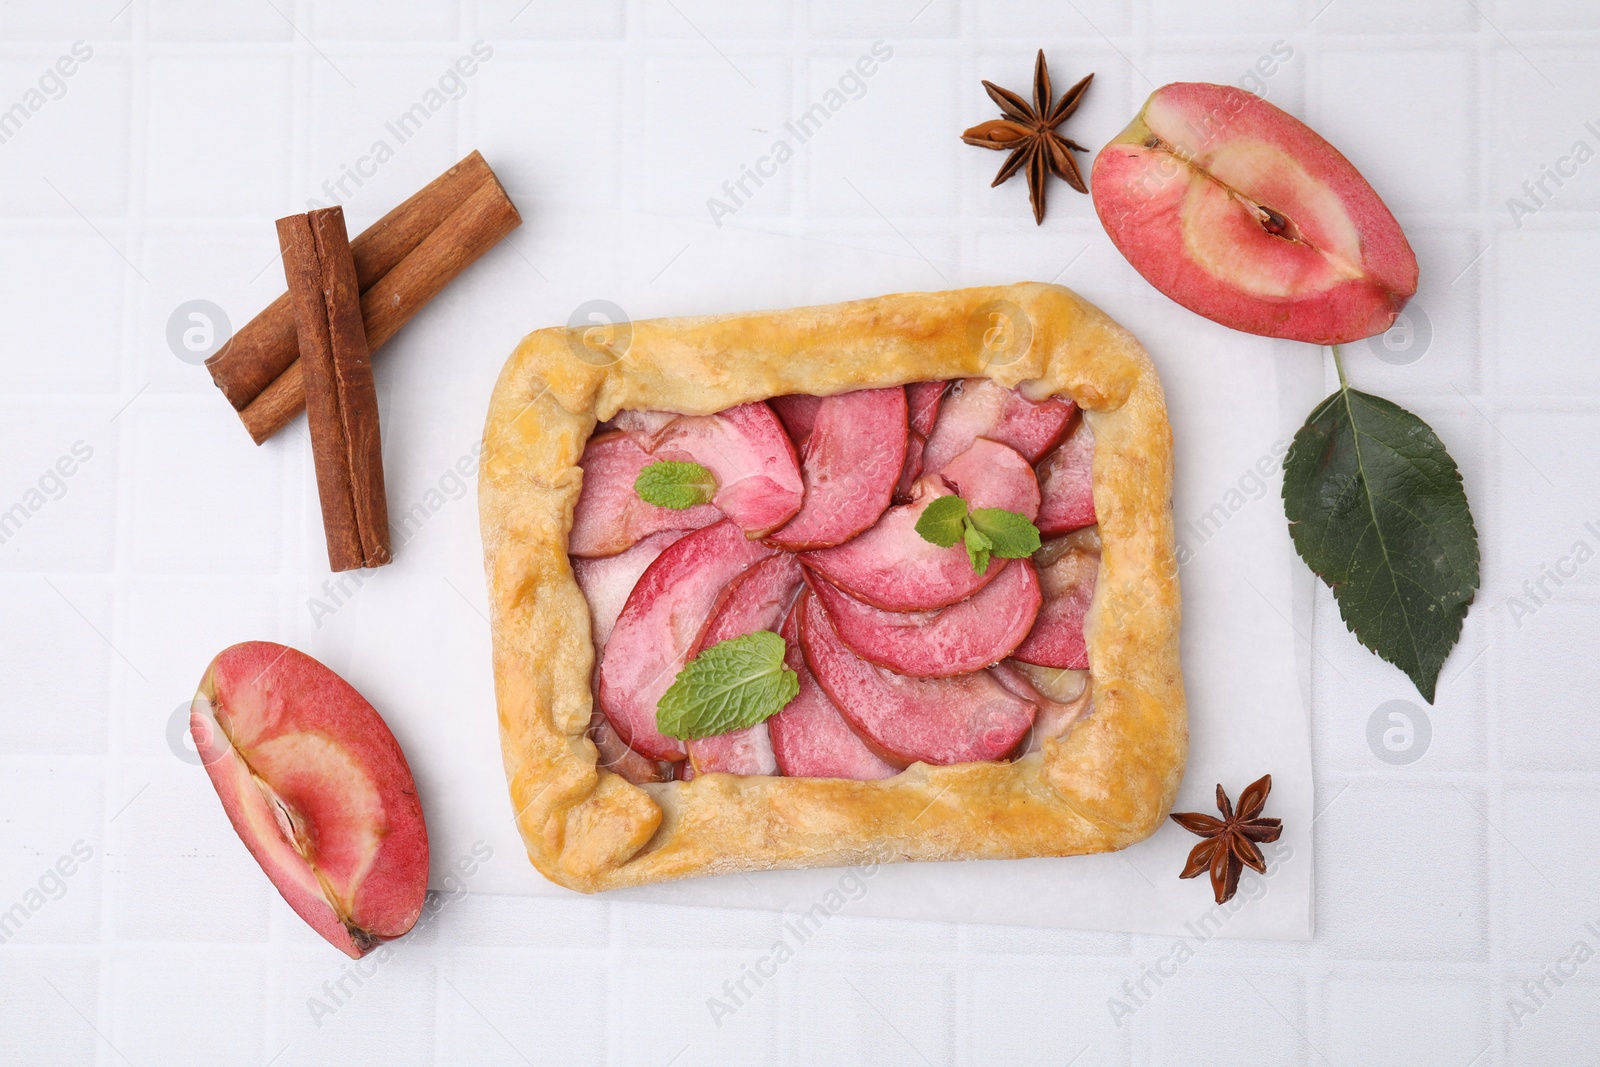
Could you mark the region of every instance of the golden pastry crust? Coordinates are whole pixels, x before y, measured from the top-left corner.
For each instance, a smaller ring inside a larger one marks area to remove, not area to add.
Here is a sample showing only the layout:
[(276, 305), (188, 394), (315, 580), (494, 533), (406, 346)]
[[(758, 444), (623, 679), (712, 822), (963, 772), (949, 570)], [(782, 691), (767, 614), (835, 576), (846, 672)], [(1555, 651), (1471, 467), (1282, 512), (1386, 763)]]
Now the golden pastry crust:
[[(878, 861), (1057, 856), (1116, 850), (1146, 838), (1169, 812), (1183, 772), (1188, 734), (1178, 652), (1179, 601), (1171, 510), (1171, 435), (1159, 382), (1147, 355), (1128, 332), (1065, 287), (1026, 283), (930, 294), (901, 294), (836, 305), (760, 313), (636, 322), (604, 333), (552, 327), (525, 337), (504, 368), (490, 403), (480, 481), (480, 515), (493, 617), (493, 652), (504, 761), (518, 824), (534, 866), (553, 881), (584, 893), (704, 874)], [(639, 787), (596, 765), (596, 749), (585, 733), (593, 707), (588, 606), (572, 574), (565, 546), (581, 484), (580, 456), (595, 425), (628, 408), (704, 414), (786, 393), (831, 393), (920, 381), (985, 376), (1034, 398), (1068, 396), (1083, 408), (1096, 438), (1092, 476), (1104, 554), (1087, 628), (1094, 709), (1062, 738), (1015, 762), (912, 767), (890, 779), (871, 782), (709, 774), (687, 781)]]

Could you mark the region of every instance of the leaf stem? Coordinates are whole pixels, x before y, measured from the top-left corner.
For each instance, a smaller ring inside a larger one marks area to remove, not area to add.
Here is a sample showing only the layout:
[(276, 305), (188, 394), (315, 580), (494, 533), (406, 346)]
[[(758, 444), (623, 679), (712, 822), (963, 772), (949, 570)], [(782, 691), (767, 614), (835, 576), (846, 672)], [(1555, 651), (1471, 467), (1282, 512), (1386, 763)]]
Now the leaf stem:
[(1347, 391), (1349, 387), (1342, 361), (1340, 347), (1337, 343), (1331, 346), (1334, 362), (1340, 385), (1341, 391)]

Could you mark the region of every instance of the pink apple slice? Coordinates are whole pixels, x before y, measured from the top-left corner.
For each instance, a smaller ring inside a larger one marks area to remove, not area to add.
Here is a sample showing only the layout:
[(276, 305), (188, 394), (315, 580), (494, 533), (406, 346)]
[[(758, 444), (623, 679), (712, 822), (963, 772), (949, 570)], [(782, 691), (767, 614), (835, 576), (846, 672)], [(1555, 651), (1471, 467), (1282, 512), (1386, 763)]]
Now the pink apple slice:
[(1029, 665), (1006, 661), (994, 666), (991, 671), (997, 681), (1016, 696), (1036, 705), (1038, 710), (1022, 754), (1042, 750), (1044, 740), (1064, 737), (1075, 724), (1091, 711), (1092, 688), (1086, 675), (1075, 693), (1067, 699), (1059, 699), (1046, 693), (1032, 673), (1042, 669)]
[(657, 704), (688, 656), (727, 584), (749, 567), (777, 551), (748, 537), (729, 519), (684, 536), (664, 551), (642, 574), (619, 615), (601, 659), (598, 688), (601, 707), (626, 744), (649, 759), (680, 760), (687, 754), (681, 741), (661, 735), (656, 724)]
[(569, 536), (569, 554), (576, 557), (606, 557), (619, 554), (649, 535), (664, 531), (683, 531), (702, 528), (723, 517), (721, 511), (711, 504), (678, 510), (655, 506), (639, 497), (633, 486), (641, 470), (656, 460), (627, 433), (613, 432), (591, 437), (580, 461), (584, 474), (581, 492), (575, 508), (573, 526)]
[(972, 509), (994, 507), (1019, 512), (1031, 519), (1038, 513), (1039, 493), (1033, 469), (1016, 451), (995, 442), (978, 439), (945, 473), (958, 479), (954, 487), (940, 476), (925, 476), (915, 484), (911, 503), (890, 508), (873, 528), (836, 547), (803, 553), (801, 559), (811, 569), (860, 600), (889, 611), (923, 611), (946, 607), (975, 593), (999, 574), (1001, 567), (992, 565), (982, 574), (974, 571), (961, 544), (943, 549), (921, 538), (914, 526), (930, 502), (958, 488)]
[(884, 760), (901, 767), (917, 761), (938, 765), (1005, 759), (1017, 747), (1032, 725), (1036, 706), (1011, 694), (985, 670), (950, 678), (912, 678), (879, 668), (855, 655), (837, 636), (818, 598), (806, 594), (801, 600), (800, 635), (806, 661), (822, 690), (866, 743)]
[(421, 913), (427, 883), (429, 850), (423, 815), (412, 775), (396, 740), (378, 713), (353, 687), (314, 658), (272, 642), (249, 642), (225, 648), (208, 666), (191, 707), (191, 734), (230, 822), (258, 863), (295, 912), (326, 940), (356, 959), (380, 943), (407, 933)]
[(800, 687), (795, 698), (767, 722), (777, 764), (785, 776), (874, 780), (892, 777), (899, 769), (881, 759), (863, 742), (818, 685), (806, 663), (799, 638), (797, 605), (785, 621), (781, 633), (786, 643), (785, 663), (796, 673)]
[(906, 392), (899, 387), (853, 391), (824, 398), (816, 410), (813, 426), (802, 450), (802, 472), (806, 488), (804, 504), (796, 516), (768, 538), (771, 542), (792, 552), (838, 545), (871, 526), (887, 509), (905, 461), (907, 433)]
[(931, 433), (936, 421), (942, 399), (949, 383), (942, 381), (933, 381), (909, 384), (905, 387), (908, 403), (908, 421), (910, 429), (925, 438)]
[(624, 743), (602, 711), (597, 706), (593, 711), (587, 733), (597, 750), (597, 766), (615, 772), (634, 785), (668, 780), (662, 764), (639, 754)]
[(1339, 151), (1294, 117), (1243, 89), (1202, 83), (1176, 83), (1157, 89), (1128, 127), (1099, 153), (1091, 175), (1095, 208), (1108, 234), (1130, 264), (1158, 290), (1196, 313), (1241, 331), (1323, 344), (1348, 342), (1387, 330), (1418, 285), (1417, 261), (1398, 223), (1371, 186)]
[(1038, 474), (1041, 492), (1041, 502), (1036, 524), (1042, 536), (1048, 537), (1066, 533), (1097, 523), (1093, 492), (1093, 434), (1085, 419), (1080, 417), (1067, 436), (1039, 465)]
[(977, 438), (987, 438), (1012, 447), (1031, 463), (1036, 461), (1061, 438), (1075, 409), (1074, 402), (1053, 397), (1043, 402), (1033, 402), (989, 379), (958, 380), (944, 397), (922, 458), (924, 471), (938, 473), (954, 458), (967, 450)]
[(1036, 555), (1044, 600), (1032, 631), (1013, 653), (1013, 658), (1024, 663), (1048, 667), (1082, 670), (1090, 667), (1083, 627), (1093, 598), (1100, 559), (1098, 540), (1090, 529), (1047, 543)]
[(780, 421), (767, 404), (755, 401), (708, 416), (679, 416), (663, 422), (659, 412), (619, 412), (614, 425), (633, 436), (655, 460), (691, 460), (711, 470), (719, 485), (712, 502), (750, 537), (764, 536), (793, 517), (802, 505), (804, 488), (794, 446)]
[(641, 575), (659, 555), (684, 535), (686, 531), (669, 531), (651, 535), (618, 555), (591, 559), (573, 559), (572, 564), (575, 580), (584, 594), (590, 608), (592, 637), (597, 661), (609, 638), (618, 616)]
[[(802, 581), (802, 569), (796, 558), (786, 553), (778, 553), (751, 566), (730, 583), (695, 644), (694, 655), (721, 642), (764, 630), (776, 632), (789, 612)], [(752, 726), (686, 742), (687, 753), (697, 773), (719, 772), (746, 775), (770, 775), (778, 772), (766, 723), (759, 723)]]
[(858, 655), (875, 664), (903, 674), (920, 677), (948, 677), (981, 669), (1004, 659), (1029, 634), (1041, 604), (1040, 587), (1031, 562), (996, 560), (990, 566), (1002, 568), (998, 576), (973, 596), (943, 609), (923, 612), (889, 612), (859, 601), (822, 579), (814, 578), (808, 584), (822, 605), (841, 640)]
[(771, 398), (767, 402), (782, 423), (796, 449), (802, 449), (811, 432), (823, 398), (807, 394), (790, 394)]

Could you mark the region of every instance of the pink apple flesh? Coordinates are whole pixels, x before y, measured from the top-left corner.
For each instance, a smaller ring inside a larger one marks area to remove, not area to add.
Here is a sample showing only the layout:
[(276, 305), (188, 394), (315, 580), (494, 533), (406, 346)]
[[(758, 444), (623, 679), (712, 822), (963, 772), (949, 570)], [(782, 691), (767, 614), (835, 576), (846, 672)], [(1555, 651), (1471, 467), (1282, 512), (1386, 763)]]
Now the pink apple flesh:
[(591, 632), (597, 661), (609, 639), (617, 618), (641, 575), (655, 559), (671, 545), (684, 536), (685, 531), (668, 531), (648, 536), (618, 555), (591, 559), (577, 559), (573, 561), (574, 576), (588, 603), (591, 616)]
[(682, 531), (702, 528), (723, 517), (721, 510), (709, 504), (679, 510), (655, 506), (639, 497), (634, 486), (641, 470), (657, 460), (627, 434), (614, 432), (595, 436), (588, 442), (580, 462), (584, 477), (569, 537), (569, 555), (580, 558), (616, 556), (648, 536), (664, 531)]
[(992, 565), (981, 573), (974, 571), (963, 546), (941, 547), (923, 539), (914, 526), (932, 500), (959, 490), (972, 509), (995, 507), (1019, 512), (1031, 520), (1038, 513), (1039, 491), (1033, 470), (1016, 451), (992, 441), (980, 439), (948, 466), (946, 477), (924, 476), (913, 488), (913, 501), (889, 509), (876, 525), (855, 538), (836, 547), (801, 554), (804, 564), (858, 599), (888, 611), (925, 611), (941, 608), (971, 596), (999, 574), (1000, 567)]
[(1397, 221), (1356, 168), (1329, 143), (1291, 115), (1239, 88), (1201, 83), (1176, 83), (1155, 90), (1133, 122), (1098, 155), (1091, 175), (1095, 207), (1105, 229), (1130, 264), (1156, 288), (1180, 304), (1214, 321), (1246, 332), (1323, 344), (1344, 343), (1387, 330), (1417, 287), (1417, 261)]
[[(731, 581), (696, 642), (695, 655), (719, 643), (764, 630), (777, 631), (791, 608), (802, 581), (802, 567), (792, 555), (780, 552), (755, 564)], [(765, 722), (753, 726), (684, 742), (697, 774), (716, 772), (746, 775), (772, 775), (778, 770)]]
[(1075, 410), (1073, 401), (1051, 398), (1042, 402), (1033, 402), (989, 379), (967, 379), (954, 384), (939, 405), (937, 420), (928, 436), (922, 459), (924, 472), (938, 473), (953, 459), (967, 450), (978, 438), (986, 438), (1014, 448), (1031, 463), (1038, 459), (1061, 438)]
[(841, 640), (860, 657), (901, 674), (919, 677), (949, 677), (981, 669), (1006, 658), (1029, 633), (1041, 604), (1040, 587), (1032, 564), (1026, 560), (993, 560), (990, 567), (1002, 568), (998, 576), (971, 597), (942, 609), (924, 612), (888, 612), (855, 599), (818, 577), (807, 584), (821, 603)]
[(599, 698), (603, 710), (626, 744), (646, 757), (659, 760), (682, 760), (687, 755), (682, 742), (659, 733), (656, 721), (657, 702), (676, 677), (728, 583), (749, 567), (772, 555), (777, 550), (749, 538), (729, 519), (688, 534), (669, 547), (643, 572), (619, 615), (603, 652), (599, 673)]
[(849, 392), (824, 398), (814, 412), (813, 424), (801, 450), (805, 500), (797, 515), (768, 538), (772, 543), (791, 551), (827, 547), (842, 543), (874, 524), (890, 505), (893, 491), (904, 465), (907, 436), (907, 406), (905, 389), (897, 387)]
[(784, 776), (874, 780), (892, 777), (899, 769), (877, 756), (855, 732), (819, 686), (806, 663), (799, 638), (797, 605), (785, 621), (781, 633), (786, 642), (785, 663), (796, 673), (799, 686), (797, 697), (766, 722), (777, 763)]
[(348, 683), (317, 661), (293, 649), (269, 642), (248, 642), (225, 649), (209, 665), (191, 707), (191, 731), (207, 772), (237, 833), (292, 909), (324, 938), (354, 959), (409, 930), (421, 914), (428, 877), (428, 844), (424, 820), (411, 772), (394, 737), (373, 707)]
[(884, 670), (857, 656), (839, 638), (817, 598), (806, 594), (801, 600), (800, 635), (806, 661), (822, 690), (861, 737), (883, 760), (902, 767), (918, 761), (938, 765), (1004, 759), (1016, 748), (1032, 724), (1036, 706), (1011, 694), (985, 670), (949, 678), (912, 678)]
[(617, 428), (631, 435), (656, 460), (694, 461), (712, 471), (718, 487), (712, 502), (750, 537), (761, 537), (787, 522), (801, 507), (804, 488), (794, 445), (773, 410), (764, 402), (755, 402), (734, 407), (710, 416), (668, 416), (664, 413), (623, 411), (614, 421)]
[(807, 394), (790, 394), (771, 398), (767, 402), (782, 423), (796, 449), (802, 449), (810, 434), (823, 398)]
[(1024, 663), (1047, 667), (1083, 670), (1090, 666), (1084, 628), (1093, 597), (1100, 560), (1098, 539), (1093, 528), (1048, 543), (1036, 554), (1043, 596), (1043, 603), (1031, 633), (1013, 652), (1013, 658)]
[(1080, 416), (1063, 441), (1040, 462), (1038, 469), (1041, 499), (1036, 525), (1042, 536), (1049, 537), (1070, 532), (1097, 523), (1093, 493), (1093, 434), (1085, 419)]

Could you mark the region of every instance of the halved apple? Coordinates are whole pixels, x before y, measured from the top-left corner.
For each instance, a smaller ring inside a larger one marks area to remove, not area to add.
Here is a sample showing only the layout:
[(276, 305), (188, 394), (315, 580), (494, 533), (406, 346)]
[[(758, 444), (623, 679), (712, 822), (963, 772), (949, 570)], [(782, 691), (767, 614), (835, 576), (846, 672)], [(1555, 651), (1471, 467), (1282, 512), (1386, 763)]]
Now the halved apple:
[(938, 408), (938, 418), (928, 436), (922, 459), (924, 472), (938, 473), (953, 459), (967, 450), (978, 438), (985, 438), (1010, 446), (1031, 462), (1036, 461), (1061, 438), (1075, 410), (1074, 402), (1053, 397), (1043, 402), (1033, 402), (989, 379), (969, 379), (955, 382)]
[(247, 642), (224, 649), (208, 666), (191, 707), (191, 734), (234, 830), (290, 906), (324, 938), (354, 959), (409, 930), (420, 916), (427, 884), (429, 852), (425, 825), (413, 778), (400, 747), (379, 714), (352, 686), (318, 661), (291, 648), (270, 642)]
[(805, 661), (799, 637), (797, 604), (783, 623), (781, 634), (786, 641), (785, 663), (798, 676), (798, 694), (766, 723), (778, 766), (785, 776), (873, 780), (892, 777), (899, 769), (878, 757), (859, 737), (817, 683)]
[[(776, 632), (789, 612), (802, 581), (802, 567), (789, 553), (778, 553), (756, 563), (731, 581), (695, 643), (694, 656), (720, 642), (765, 630)], [(745, 775), (769, 775), (778, 772), (766, 723), (758, 723), (753, 726), (684, 742), (696, 773), (720, 772)]]
[(905, 389), (895, 387), (854, 391), (823, 398), (813, 414), (812, 426), (800, 453), (805, 490), (804, 503), (794, 518), (768, 537), (771, 542), (790, 551), (828, 547), (842, 543), (874, 524), (890, 505), (892, 494), (905, 462), (907, 434), (907, 403)]
[(958, 490), (972, 509), (995, 507), (1015, 511), (1033, 519), (1039, 507), (1039, 488), (1032, 468), (1016, 451), (993, 441), (978, 439), (962, 456), (948, 464), (944, 476), (930, 475), (917, 480), (910, 503), (890, 508), (873, 528), (836, 547), (803, 553), (800, 558), (810, 568), (858, 599), (888, 611), (925, 611), (944, 607), (972, 595), (999, 575), (1001, 568), (992, 564), (984, 573), (975, 572), (962, 545), (942, 548), (923, 539), (915, 530), (916, 522), (932, 500)]
[(917, 761), (938, 765), (1004, 759), (1016, 749), (1032, 724), (1036, 706), (1008, 692), (987, 670), (949, 678), (912, 678), (879, 668), (854, 654), (839, 638), (816, 596), (802, 594), (799, 627), (805, 659), (821, 688), (853, 728), (882, 759), (901, 767)]
[(1085, 419), (1080, 416), (1063, 441), (1041, 461), (1038, 467), (1041, 501), (1036, 524), (1042, 536), (1049, 537), (1086, 527), (1097, 522), (1093, 493), (1093, 434)]
[(1247, 332), (1323, 344), (1344, 343), (1385, 331), (1417, 288), (1417, 260), (1394, 216), (1354, 166), (1330, 144), (1297, 119), (1244, 89), (1203, 83), (1175, 83), (1157, 89), (1127, 128), (1101, 151), (1093, 167), (1092, 184), (1095, 207), (1105, 229), (1129, 263), (1157, 289), (1180, 304), (1216, 322)]
[(602, 656), (599, 673), (599, 700), (608, 718), (627, 745), (650, 759), (681, 760), (687, 755), (682, 742), (659, 733), (656, 718), (658, 701), (676, 677), (728, 583), (748, 568), (778, 551), (748, 537), (729, 518), (687, 535), (670, 546), (643, 572), (620, 613)]
[(640, 498), (634, 486), (641, 470), (658, 458), (643, 449), (631, 435), (619, 431), (595, 435), (588, 443), (580, 461), (583, 481), (569, 537), (569, 555), (577, 558), (616, 556), (648, 536), (664, 531), (682, 531), (702, 528), (723, 517), (721, 510), (710, 504), (678, 510), (655, 506)]
[(1093, 598), (1100, 561), (1100, 546), (1096, 529), (1090, 528), (1046, 543), (1035, 555), (1043, 594), (1043, 603), (1030, 635), (1013, 651), (1012, 658), (1025, 664), (1085, 671), (1089, 663), (1084, 627)]
[(990, 566), (1003, 568), (997, 577), (973, 596), (942, 609), (922, 612), (893, 612), (880, 609), (853, 598), (824, 579), (812, 577), (807, 584), (823, 606), (840, 639), (858, 655), (875, 664), (906, 675), (921, 677), (947, 677), (979, 670), (1005, 658), (1027, 637), (1041, 606), (1040, 588), (1032, 563), (1026, 560), (994, 560)]
[(804, 489), (794, 444), (772, 409), (765, 402), (753, 402), (706, 416), (674, 416), (659, 412), (622, 411), (613, 422), (617, 428), (632, 435), (654, 460), (687, 460), (701, 464), (713, 473), (719, 486), (712, 502), (750, 537), (763, 537), (792, 518), (802, 505)]

